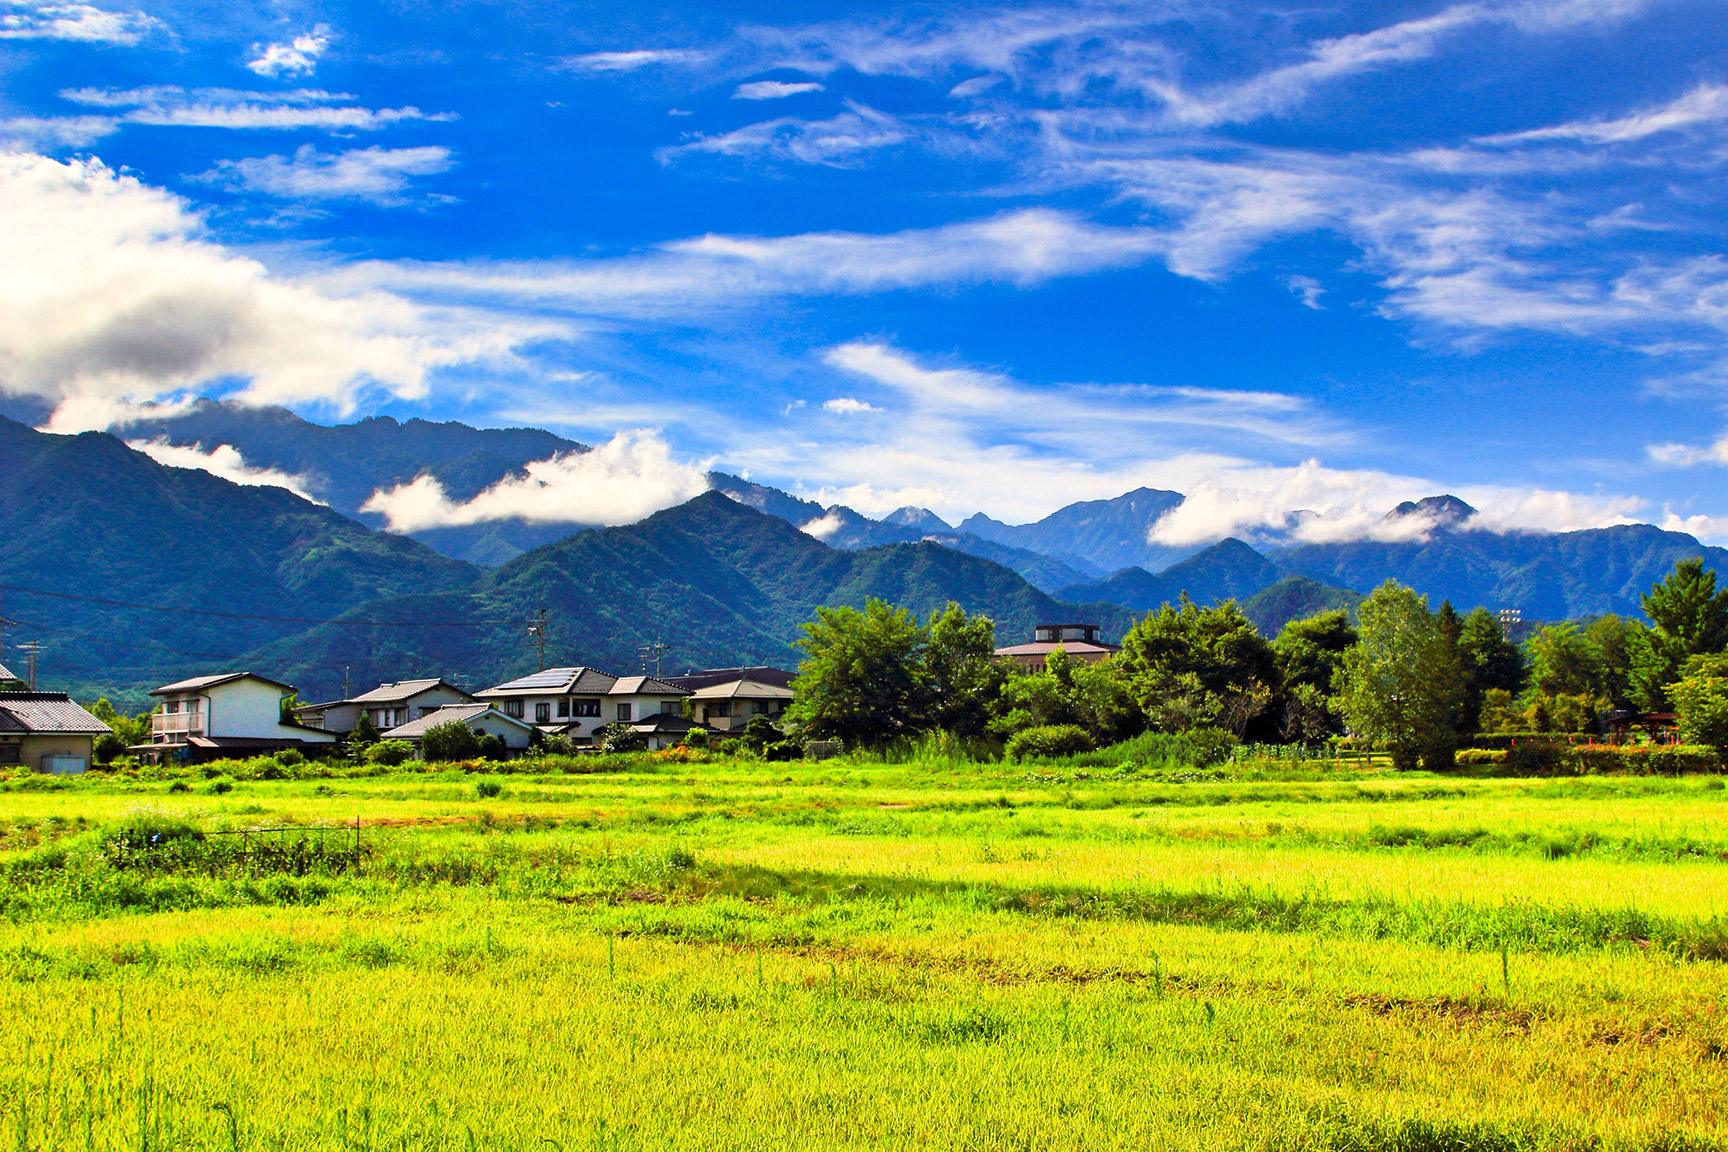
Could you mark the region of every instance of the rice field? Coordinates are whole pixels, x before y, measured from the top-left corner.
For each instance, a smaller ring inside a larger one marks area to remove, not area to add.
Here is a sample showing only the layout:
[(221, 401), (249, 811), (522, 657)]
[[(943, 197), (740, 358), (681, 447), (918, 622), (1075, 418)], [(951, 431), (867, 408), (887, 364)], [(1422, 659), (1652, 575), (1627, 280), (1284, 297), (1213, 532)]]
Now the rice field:
[[(943, 762), (897, 765), (632, 762), (619, 772), (486, 775), (457, 770), (314, 780), (21, 779), (0, 792), (0, 1142), (21, 1149), (543, 1149), (781, 1148), (1717, 1149), (1728, 1139), (1728, 794), (1719, 778), (1476, 779), (1306, 768), (1135, 774)], [(318, 834), (216, 835), (246, 828), (326, 826), (329, 845), (351, 845), (358, 820), (359, 856), (312, 854)]]

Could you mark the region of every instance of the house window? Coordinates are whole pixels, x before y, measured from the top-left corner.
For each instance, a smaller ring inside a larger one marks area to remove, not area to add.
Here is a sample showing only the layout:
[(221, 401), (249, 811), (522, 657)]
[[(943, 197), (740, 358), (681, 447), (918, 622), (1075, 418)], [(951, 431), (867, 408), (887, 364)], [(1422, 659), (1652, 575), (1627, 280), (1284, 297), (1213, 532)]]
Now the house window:
[(571, 713), (571, 703), (567, 698), (558, 700), (558, 717), (561, 719), (568, 718)]
[(525, 715), (525, 702), (519, 699), (507, 700), (503, 702), (503, 710), (505, 714), (520, 719)]
[(0, 744), (0, 764), (13, 765), (20, 763), (21, 745), (15, 744)]
[(599, 717), (601, 713), (600, 701), (596, 699), (587, 699), (573, 701), (573, 715), (580, 717)]
[(628, 702), (617, 704), (616, 713), (616, 721), (626, 723), (632, 721), (632, 705)]
[(727, 718), (731, 715), (730, 708), (730, 701), (719, 701), (709, 705), (710, 714), (715, 717), (723, 718)]
[(435, 707), (423, 707), (418, 708), (419, 717), (424, 718), (438, 709)]
[(541, 702), (536, 704), (535, 709), (535, 717), (536, 723), (548, 723), (551, 718), (551, 704), (548, 702)]
[(675, 700), (661, 700), (659, 712), (663, 715), (678, 715), (681, 710), (679, 701)]
[(767, 713), (768, 708), (767, 702), (762, 701), (756, 701), (752, 703), (752, 712), (759, 715)]
[(164, 706), (164, 714), (177, 714), (179, 711), (179, 701), (175, 700), (168, 700)]

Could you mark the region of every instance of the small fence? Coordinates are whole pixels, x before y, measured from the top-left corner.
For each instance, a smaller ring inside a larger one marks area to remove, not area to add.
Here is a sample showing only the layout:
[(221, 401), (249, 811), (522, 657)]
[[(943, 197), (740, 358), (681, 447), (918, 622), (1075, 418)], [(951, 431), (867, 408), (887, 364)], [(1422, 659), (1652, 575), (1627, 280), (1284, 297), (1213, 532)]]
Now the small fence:
[(212, 877), (237, 873), (250, 876), (279, 875), (340, 874), (357, 868), (365, 856), (359, 820), (339, 825), (282, 826), (203, 832), (161, 831), (137, 840), (119, 837), (106, 845), (110, 862), (117, 868), (149, 872), (208, 872)]

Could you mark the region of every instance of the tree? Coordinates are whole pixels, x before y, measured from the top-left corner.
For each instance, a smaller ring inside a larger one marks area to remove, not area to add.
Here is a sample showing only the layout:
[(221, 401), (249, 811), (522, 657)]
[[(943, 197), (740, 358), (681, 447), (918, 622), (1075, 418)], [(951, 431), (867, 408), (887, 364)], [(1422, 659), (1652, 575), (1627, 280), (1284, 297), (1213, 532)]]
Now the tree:
[(422, 735), (421, 744), (422, 759), (429, 763), (448, 762), (475, 759), (481, 756), (481, 743), (472, 729), (461, 720), (450, 720), (428, 727)]
[(1285, 741), (1313, 741), (1341, 729), (1341, 723), (1329, 705), (1329, 699), (1339, 686), (1344, 653), (1357, 642), (1358, 634), (1343, 610), (1335, 610), (1287, 623), (1271, 646), (1285, 694), (1279, 721), (1279, 733)]
[(1407, 586), (1388, 580), (1359, 607), (1360, 641), (1344, 656), (1344, 687), (1337, 704), (1353, 731), (1391, 746), (1395, 769), (1408, 770), (1425, 761), (1431, 768), (1449, 762), (1454, 745), (1456, 715), (1462, 695), (1462, 676), (1455, 653), (1428, 610), (1426, 599)]
[(983, 615), (969, 616), (957, 603), (950, 601), (943, 610), (933, 612), (928, 627), (924, 659), (927, 696), (924, 720), (929, 726), (963, 737), (979, 737), (987, 731), (1006, 674), (1003, 666), (994, 659), (995, 637), (993, 620)]
[(1578, 694), (1592, 692), (1600, 678), (1595, 653), (1575, 624), (1563, 623), (1540, 627), (1526, 642), (1524, 647), (1529, 659), (1532, 686), (1542, 695)]
[(1689, 744), (1707, 745), (1728, 752), (1728, 656), (1695, 656), (1689, 660), (1680, 679), (1667, 689), (1678, 711), (1678, 727), (1682, 740)]
[(847, 747), (879, 745), (917, 729), (928, 698), (924, 655), (927, 633), (908, 612), (871, 598), (862, 613), (850, 607), (817, 608), (817, 619), (802, 626), (806, 635), (795, 644), (807, 654), (793, 685), (795, 696), (787, 718), (805, 735), (821, 739), (840, 739)]
[(1473, 733), (1481, 730), (1484, 699), (1488, 692), (1502, 691), (1513, 697), (1523, 690), (1525, 667), (1522, 651), (1508, 641), (1498, 620), (1484, 608), (1478, 607), (1463, 617), (1455, 647), (1463, 678), (1462, 697), (1458, 726), (1461, 732)]
[(1702, 557), (1679, 561), (1671, 574), (1640, 600), (1653, 626), (1640, 643), (1633, 661), (1633, 690), (1635, 698), (1648, 710), (1663, 710), (1670, 703), (1667, 687), (1678, 681), (1690, 656), (1716, 654), (1728, 646), (1728, 589), (1718, 590), (1715, 573), (1705, 570)]
[(1119, 659), (1130, 687), (1153, 726), (1167, 731), (1216, 722), (1229, 708), (1240, 714), (1245, 699), (1269, 705), (1280, 680), (1273, 650), (1231, 599), (1203, 609), (1183, 595), (1177, 605), (1167, 604), (1139, 621), (1124, 638)]
[(348, 743), (352, 746), (363, 748), (379, 741), (381, 734), (372, 720), (369, 712), (363, 709), (360, 714), (355, 728), (348, 738)]
[(1101, 744), (1117, 743), (1144, 730), (1145, 718), (1114, 659), (1091, 664), (1070, 659), (1062, 649), (1048, 653), (1044, 670), (1009, 677), (1001, 688), (998, 706), (999, 714), (990, 727), (999, 734), (1007, 737), (1032, 728), (1073, 726), (1083, 729), (1094, 742)]
[(1598, 675), (1597, 692), (1608, 699), (1613, 707), (1623, 709), (1633, 708), (1633, 665), (1646, 640), (1646, 627), (1640, 622), (1611, 614), (1590, 619), (1584, 626), (1584, 641), (1591, 646)]

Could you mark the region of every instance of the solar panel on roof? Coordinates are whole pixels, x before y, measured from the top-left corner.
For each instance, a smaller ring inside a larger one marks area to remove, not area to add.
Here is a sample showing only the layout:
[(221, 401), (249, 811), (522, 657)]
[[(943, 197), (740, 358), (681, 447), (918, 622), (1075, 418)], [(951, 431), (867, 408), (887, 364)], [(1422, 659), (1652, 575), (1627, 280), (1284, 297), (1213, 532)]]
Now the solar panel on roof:
[(560, 668), (541, 671), (500, 686), (501, 689), (517, 689), (524, 690), (560, 687), (581, 671), (581, 668)]

